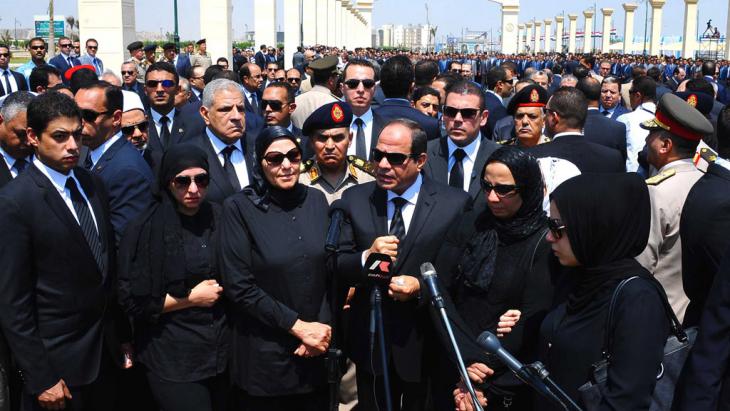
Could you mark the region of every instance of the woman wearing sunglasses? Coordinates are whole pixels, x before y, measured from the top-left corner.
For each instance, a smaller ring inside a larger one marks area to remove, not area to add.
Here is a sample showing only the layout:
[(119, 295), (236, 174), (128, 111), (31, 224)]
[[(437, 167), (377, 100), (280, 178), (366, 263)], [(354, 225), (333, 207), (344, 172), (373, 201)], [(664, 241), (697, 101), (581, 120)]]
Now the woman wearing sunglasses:
[[(612, 339), (606, 389), (600, 410), (649, 410), (653, 389), (656, 382), (670, 325), (660, 294), (651, 282), (656, 280), (634, 259), (644, 250), (648, 240), (650, 221), (650, 202), (646, 183), (635, 173), (620, 174), (583, 174), (561, 184), (551, 195), (550, 231), (547, 238), (561, 265), (572, 269), (574, 284), (566, 301), (545, 317), (540, 334), (540, 354), (554, 381), (580, 405), (578, 388), (589, 380), (593, 364), (601, 360), (605, 333), (611, 333)], [(619, 294), (610, 331), (605, 329), (609, 304), (615, 289), (621, 281), (634, 276), (640, 277), (626, 284)], [(539, 410), (562, 409), (543, 402)]]
[(302, 149), (295, 136), (285, 127), (271, 126), (262, 131), (255, 143), (256, 161), (251, 185), (228, 199), (224, 205), (218, 254), (225, 293), (231, 304), (231, 319), (234, 329), (231, 368), (231, 376), (236, 388), (237, 408), (249, 411), (304, 410), (327, 410), (328, 395), (323, 355), (329, 346), (331, 334), (329, 325), (330, 313), (326, 299), (327, 281), (324, 244), (328, 225), (328, 204), (322, 192), (298, 183)]
[[(444, 278), (458, 313), (474, 339), (485, 330), (499, 335), (508, 330), (501, 341), (505, 348), (525, 363), (534, 362), (536, 355), (536, 341), (540, 322), (551, 306), (553, 290), (550, 272), (550, 248), (545, 238), (547, 231), (547, 218), (543, 209), (544, 186), (539, 166), (535, 158), (515, 147), (507, 146), (498, 149), (488, 158), (482, 173), (482, 185), (488, 208), (469, 212), (451, 232), (439, 260), (451, 262), (452, 269), (449, 276)], [(532, 410), (532, 393), (529, 387), (522, 385), (507, 368), (497, 363), (488, 363), (496, 374), (487, 380), (489, 388), (486, 392), (490, 409)], [(521, 311), (521, 320), (505, 331), (500, 323), (500, 316), (511, 308)], [(474, 373), (482, 375), (476, 382), (485, 383), (484, 365), (471, 366)], [(458, 375), (451, 375), (450, 386), (453, 390)]]
[(205, 200), (209, 180), (207, 156), (203, 150), (191, 144), (177, 144), (168, 149), (161, 162), (155, 205), (128, 226), (120, 244), (119, 257), (119, 297), (127, 313), (134, 320), (136, 359), (144, 368), (149, 385), (158, 406), (164, 411), (199, 410), (225, 410), (228, 380), (226, 371), (230, 334), (221, 297), (223, 289), (220, 285), (215, 255), (217, 245), (215, 232), (220, 229), (220, 207)]

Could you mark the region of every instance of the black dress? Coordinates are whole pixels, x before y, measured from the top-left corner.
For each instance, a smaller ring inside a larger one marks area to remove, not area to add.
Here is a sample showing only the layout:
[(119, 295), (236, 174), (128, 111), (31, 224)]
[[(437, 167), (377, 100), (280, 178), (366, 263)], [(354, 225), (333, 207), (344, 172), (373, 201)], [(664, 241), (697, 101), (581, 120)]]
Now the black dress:
[[(297, 184), (291, 193), (278, 193), (284, 195), (258, 197), (249, 187), (225, 201), (220, 234), (219, 260), (225, 295), (231, 302), (231, 321), (234, 328), (230, 371), (233, 382), (250, 397), (288, 397), (322, 391), (326, 386), (323, 356), (304, 358), (293, 354), (301, 342), (289, 332), (297, 319), (307, 322), (329, 323), (330, 313), (326, 295), (327, 285), (324, 244), (328, 225), (328, 204), (323, 194), (317, 190)], [(274, 404), (268, 409), (279, 409)]]

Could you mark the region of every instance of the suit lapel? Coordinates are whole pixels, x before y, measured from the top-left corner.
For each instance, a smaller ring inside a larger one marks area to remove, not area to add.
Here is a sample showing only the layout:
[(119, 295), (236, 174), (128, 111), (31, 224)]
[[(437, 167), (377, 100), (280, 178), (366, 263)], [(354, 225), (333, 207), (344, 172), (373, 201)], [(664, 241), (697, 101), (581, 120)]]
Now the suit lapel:
[(472, 198), (475, 198), (481, 190), (481, 185), (479, 181), (481, 177), (481, 173), (490, 154), (491, 142), (485, 139), (482, 139), (474, 161), (474, 165), (472, 169), (472, 173), (469, 177), (469, 193)]
[(148, 127), (148, 141), (149, 149), (164, 152), (164, 149), (160, 141), (159, 136), (157, 131), (157, 127), (153, 119), (152, 114), (150, 109), (147, 114), (149, 118), (149, 123), (150, 127)]
[(376, 186), (371, 196), (370, 206), (371, 210), (371, 217), (374, 224), (376, 236), (383, 236), (388, 234), (387, 219), (387, 195), (386, 191)]
[[(109, 236), (109, 228), (105, 223), (108, 219), (107, 214), (107, 210), (104, 208), (103, 203), (90, 176), (82, 171), (76, 171), (75, 174), (77, 178), (80, 182), (83, 190), (87, 197), (94, 213), (100, 240), (102, 245), (103, 256), (103, 260), (107, 266), (108, 265), (108, 256), (110, 245), (108, 242)], [(102, 275), (105, 275), (109, 268), (110, 267), (106, 267)], [(89, 247), (89, 252), (93, 258), (94, 257)], [(84, 244), (87, 244), (84, 237)]]
[(431, 177), (436, 181), (446, 184), (448, 184), (448, 172), (449, 174), (448, 165), (449, 156), (448, 149), (448, 135), (447, 137), (441, 138), (439, 142), (437, 155), (432, 159), (427, 159), (431, 164), (433, 172)]
[(12, 175), (8, 167), (7, 168), (7, 164), (3, 158), (0, 158), (0, 187), (4, 186), (6, 184), (12, 180)]
[[(436, 202), (434, 195), (436, 193), (428, 182), (426, 178), (424, 178), (419, 194), (413, 216), (409, 225), (408, 233), (399, 247), (398, 254), (398, 262), (406, 261), (409, 254), (413, 248), (420, 233), (423, 228), (427, 223), (432, 210)], [(402, 264), (396, 264), (399, 266)]]
[(217, 185), (222, 193), (231, 193), (235, 192), (226, 175), (225, 171), (220, 163), (218, 156), (206, 133), (201, 136), (202, 140), (202, 144), (208, 155), (209, 166), (211, 169), (211, 174), (214, 178), (211, 178), (211, 183)]
[(183, 135), (184, 135), (185, 131), (184, 127), (184, 123), (180, 114), (180, 110), (176, 110), (173, 120), (172, 127), (171, 140), (170, 144), (176, 144), (180, 143)]

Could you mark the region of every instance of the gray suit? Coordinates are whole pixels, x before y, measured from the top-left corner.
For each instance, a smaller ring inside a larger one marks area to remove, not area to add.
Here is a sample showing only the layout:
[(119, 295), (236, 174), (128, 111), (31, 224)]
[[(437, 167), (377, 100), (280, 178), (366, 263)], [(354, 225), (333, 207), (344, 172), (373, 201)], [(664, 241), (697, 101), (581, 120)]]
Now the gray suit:
[[(82, 63), (80, 64), (95, 66), (97, 76), (101, 76), (104, 71), (104, 67), (103, 63), (101, 59), (97, 57), (92, 57), (86, 53), (78, 59)], [(96, 60), (96, 65), (94, 61), (94, 60)]]

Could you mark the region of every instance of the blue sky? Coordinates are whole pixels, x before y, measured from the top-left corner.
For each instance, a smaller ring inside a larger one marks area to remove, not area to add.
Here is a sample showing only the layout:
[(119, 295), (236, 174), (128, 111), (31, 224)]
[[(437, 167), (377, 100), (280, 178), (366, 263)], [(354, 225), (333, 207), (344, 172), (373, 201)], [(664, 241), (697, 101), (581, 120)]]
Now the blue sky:
[[(465, 28), (472, 30), (498, 30), (500, 23), (500, 6), (487, 0), (376, 0), (373, 18), (375, 27), (385, 24), (417, 24), (426, 22), (425, 3), (429, 4), (430, 23), (438, 26), (438, 39), (447, 34), (457, 35)], [(172, 0), (136, 0), (135, 5), (137, 31), (173, 31)], [(578, 28), (583, 26), (582, 11), (595, 6), (593, 1), (569, 1), (521, 0), (520, 21), (551, 18), (564, 12), (580, 14)], [(18, 7), (18, 0), (0, 0), (0, 7), (3, 11), (0, 22), (0, 28), (12, 28), (16, 18), (22, 27), (30, 27), (35, 14), (46, 14), (48, 0), (22, 0), (23, 7)], [(728, 0), (699, 0), (699, 28), (704, 31), (707, 20), (711, 18), (721, 33), (725, 34), (728, 9)], [(178, 0), (181, 32), (181, 39), (199, 38), (199, 14), (200, 0)], [(664, 8), (662, 35), (681, 35), (683, 28), (684, 0), (668, 0)], [(253, 31), (253, 0), (233, 0), (234, 12), (233, 16), (235, 36), (239, 37), (247, 27)], [(624, 15), (620, 0), (603, 0), (595, 3), (598, 8), (614, 8), (614, 26), (622, 36)], [(56, 14), (76, 15), (77, 0), (55, 0)], [(635, 35), (643, 37), (645, 1), (640, 0), (635, 20)], [(547, 7), (545, 3), (560, 4), (559, 8)], [(284, 0), (271, 0), (276, 1), (280, 11)], [(283, 28), (283, 21), (279, 18), (278, 26)], [(599, 20), (596, 27), (600, 30), (600, 11)]]

